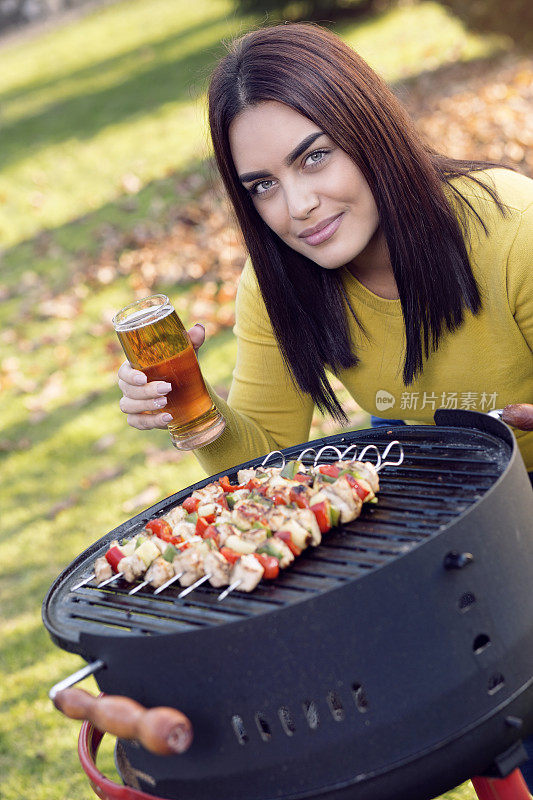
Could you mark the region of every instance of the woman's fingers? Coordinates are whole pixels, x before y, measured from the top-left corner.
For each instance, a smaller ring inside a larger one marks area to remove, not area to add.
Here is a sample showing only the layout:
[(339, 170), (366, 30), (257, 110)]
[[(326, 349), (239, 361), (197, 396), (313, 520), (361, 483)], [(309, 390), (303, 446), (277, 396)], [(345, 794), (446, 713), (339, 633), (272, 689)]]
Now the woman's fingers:
[(147, 384), (147, 378), (145, 374), (138, 370), (135, 370), (128, 361), (123, 362), (118, 371), (118, 379), (128, 384), (141, 386)]
[(190, 330), (189, 328), (188, 334), (194, 349), (197, 352), (205, 340), (205, 330), (204, 326), (200, 323), (196, 323)]
[[(163, 396), (167, 395), (171, 388), (171, 383), (163, 381), (156, 381), (150, 382), (142, 386), (135, 386), (119, 378), (118, 385), (124, 396), (128, 398), (147, 402)], [(154, 407), (149, 405), (139, 410), (150, 410)]]
[(529, 431), (533, 430), (533, 404), (520, 403), (522, 404), (512, 404), (507, 406), (503, 409), (502, 418), (504, 422), (511, 426), (525, 431)]
[(127, 419), (127, 423), (132, 427), (140, 430), (159, 429), (165, 429), (173, 418), (167, 411), (159, 414), (148, 414), (144, 413), (138, 414), (128, 414)]

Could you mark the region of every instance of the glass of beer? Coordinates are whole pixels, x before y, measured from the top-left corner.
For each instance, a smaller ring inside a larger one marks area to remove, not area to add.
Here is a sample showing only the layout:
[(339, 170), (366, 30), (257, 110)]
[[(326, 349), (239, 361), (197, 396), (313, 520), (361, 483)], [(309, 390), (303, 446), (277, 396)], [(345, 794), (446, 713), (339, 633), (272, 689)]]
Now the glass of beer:
[(225, 427), (225, 420), (216, 408), (207, 391), (192, 344), (179, 317), (166, 295), (157, 294), (137, 301), (120, 310), (113, 319), (113, 324), (125, 354), (132, 366), (146, 374), (148, 381), (167, 381), (173, 386), (168, 394), (165, 410), (173, 416), (168, 428), (173, 445), (181, 450), (195, 449), (211, 442), (221, 434)]

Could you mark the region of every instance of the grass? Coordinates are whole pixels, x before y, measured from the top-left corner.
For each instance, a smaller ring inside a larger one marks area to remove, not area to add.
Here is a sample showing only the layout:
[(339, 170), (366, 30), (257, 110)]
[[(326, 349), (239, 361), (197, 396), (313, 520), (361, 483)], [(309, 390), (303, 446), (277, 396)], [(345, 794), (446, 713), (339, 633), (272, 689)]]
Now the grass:
[[(247, 29), (255, 21), (236, 17), (228, 0), (130, 0), (105, 7), (55, 29), (2, 47), (0, 153), (0, 237), (3, 247), (0, 286), (0, 470), (0, 634), (0, 767), (2, 800), (82, 800), (94, 797), (79, 766), (75, 750), (76, 725), (57, 714), (46, 696), (51, 685), (80, 666), (80, 659), (54, 647), (41, 623), (40, 605), (48, 587), (60, 570), (91, 542), (139, 510), (202, 477), (195, 457), (170, 450), (166, 431), (145, 435), (128, 428), (117, 408), (116, 368), (123, 358), (109, 326), (112, 312), (130, 300), (134, 290), (129, 276), (118, 274), (111, 283), (90, 280), (86, 270), (119, 239), (127, 249), (128, 234), (142, 226), (165, 232), (179, 205), (195, 195), (183, 189), (186, 174), (208, 172), (203, 95), (207, 74), (223, 47), (221, 40)], [(362, 22), (336, 27), (389, 81), (400, 80), (451, 61), (484, 56), (506, 42), (471, 35), (435, 3), (404, 5)], [(204, 371), (213, 384), (228, 387), (235, 355), (233, 336), (227, 330), (211, 338), (201, 352)], [(190, 285), (171, 289), (182, 305), (186, 323)], [(452, 800), (473, 798), (472, 789), (467, 785), (445, 795)], [(111, 744), (105, 746), (103, 770), (113, 775)], [(84, 683), (95, 691), (93, 680)]]

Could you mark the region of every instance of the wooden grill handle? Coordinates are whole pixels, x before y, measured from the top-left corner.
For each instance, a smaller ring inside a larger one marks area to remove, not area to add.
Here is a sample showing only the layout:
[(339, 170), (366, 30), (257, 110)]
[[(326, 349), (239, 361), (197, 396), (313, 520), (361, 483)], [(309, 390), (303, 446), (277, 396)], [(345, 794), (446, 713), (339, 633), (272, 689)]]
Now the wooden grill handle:
[(90, 722), (103, 733), (108, 732), (120, 738), (137, 740), (148, 750), (158, 755), (167, 755), (185, 752), (190, 747), (193, 737), (193, 729), (190, 721), (182, 712), (170, 707), (158, 707), (147, 709), (132, 699), (123, 696), (103, 695), (96, 697), (79, 688), (67, 688), (54, 694), (53, 701), (56, 708), (71, 719), (86, 720)]

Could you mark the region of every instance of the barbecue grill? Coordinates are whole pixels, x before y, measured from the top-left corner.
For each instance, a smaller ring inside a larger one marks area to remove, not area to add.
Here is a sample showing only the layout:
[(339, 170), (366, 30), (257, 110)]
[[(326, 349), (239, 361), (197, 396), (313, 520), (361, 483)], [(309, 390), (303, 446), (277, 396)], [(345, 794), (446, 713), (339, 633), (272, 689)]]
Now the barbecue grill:
[[(94, 559), (103, 554), (112, 539), (131, 535), (219, 475), (210, 477), (146, 510), (93, 544), (59, 576), (44, 599), (43, 620), (55, 643), (93, 663), (101, 691), (128, 696), (147, 706), (166, 705), (181, 709), (192, 720), (196, 739), (187, 754), (162, 758), (129, 741), (121, 743), (142, 789), (163, 798), (235, 800), (305, 800), (426, 800), (492, 768), (500, 775), (509, 774), (523, 759), (522, 739), (533, 731), (533, 491), (510, 429), (496, 419), (475, 412), (437, 411), (434, 426), (393, 427), (345, 433), (310, 443), (317, 450), (326, 445), (363, 448), (371, 443), (382, 453), (394, 438), (402, 440), (404, 463), (381, 470), (379, 504), (365, 507), (360, 518), (329, 533), (318, 550), (308, 550), (270, 586), (262, 582), (251, 595), (235, 591), (219, 603), (219, 590), (203, 585), (181, 600), (174, 585), (156, 596), (150, 587), (129, 596), (131, 586), (120, 581), (99, 588), (88, 580)], [(260, 464), (258, 458), (227, 472), (233, 482), (238, 469)], [(304, 446), (285, 449), (283, 455), (294, 458)], [(323, 461), (337, 460), (332, 450), (323, 452)]]

